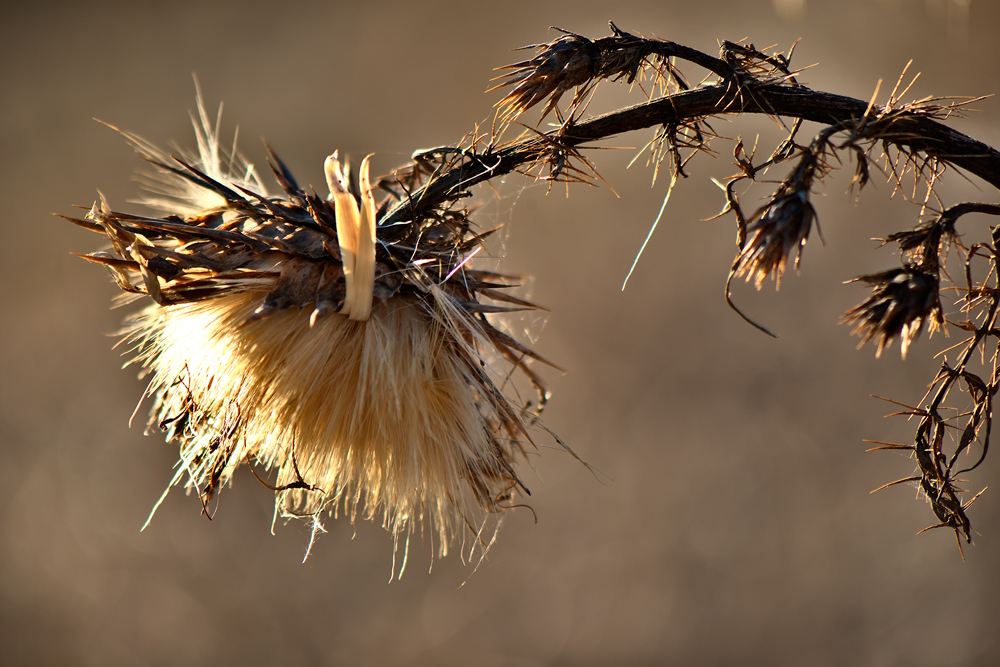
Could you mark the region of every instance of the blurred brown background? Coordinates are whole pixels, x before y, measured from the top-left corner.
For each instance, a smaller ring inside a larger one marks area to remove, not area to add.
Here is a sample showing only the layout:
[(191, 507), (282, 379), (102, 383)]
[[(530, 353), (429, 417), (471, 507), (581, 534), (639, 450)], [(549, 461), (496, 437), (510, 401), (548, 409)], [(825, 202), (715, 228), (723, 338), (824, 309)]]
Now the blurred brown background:
[[(144, 533), (138, 531), (171, 475), (176, 449), (126, 424), (143, 387), (111, 346), (123, 312), (108, 309), (116, 289), (104, 272), (67, 254), (97, 249), (100, 239), (50, 216), (103, 195), (119, 209), (140, 192), (132, 177), (139, 163), (122, 138), (90, 119), (98, 117), (159, 143), (193, 144), (187, 111), (194, 108), (193, 72), (199, 77), (210, 113), (224, 100), (224, 138), (239, 124), (242, 152), (263, 166), (263, 134), (304, 183), (322, 184), (321, 160), (335, 148), (359, 156), (374, 151), (380, 173), (404, 161), (414, 149), (452, 143), (489, 116), (498, 94), (483, 95), (493, 68), (519, 57), (508, 49), (552, 38), (551, 24), (595, 37), (607, 34), (607, 22), (714, 52), (721, 38), (786, 48), (799, 36), (795, 65), (820, 64), (801, 78), (812, 87), (868, 99), (880, 77), (892, 84), (909, 58), (922, 74), (912, 96), (1000, 93), (1000, 6), (984, 0), (546, 2), (509, 0), (502, 3), (418, 2), (6, 4), (0, 28), (0, 177), (3, 241), (0, 250), (0, 661), (6, 664), (152, 665), (209, 664), (645, 665), (1000, 665), (1000, 453), (970, 476), (969, 488), (994, 485), (970, 511), (979, 535), (963, 563), (949, 531), (913, 535), (932, 521), (930, 509), (906, 486), (869, 496), (870, 489), (914, 470), (903, 454), (864, 454), (863, 438), (906, 441), (909, 431), (874, 394), (915, 402), (937, 366), (931, 354), (957, 339), (922, 341), (902, 363), (896, 349), (879, 360), (836, 322), (866, 292), (842, 280), (896, 265), (896, 257), (869, 240), (913, 223), (917, 211), (878, 183), (853, 204), (844, 175), (830, 178), (817, 202), (826, 244), (813, 235), (800, 277), (788, 274), (780, 292), (736, 286), (739, 305), (782, 336), (772, 341), (738, 320), (721, 298), (735, 238), (731, 218), (701, 223), (722, 208), (721, 193), (708, 179), (732, 174), (726, 143), (720, 160), (695, 160), (624, 294), (619, 287), (666, 191), (640, 163), (625, 171), (635, 150), (590, 153), (621, 198), (604, 188), (553, 189), (511, 176), (495, 198), (483, 190), (482, 224), (507, 223), (506, 270), (533, 274), (532, 298), (553, 309), (548, 318), (527, 321), (539, 351), (569, 372), (545, 371), (554, 395), (544, 421), (612, 481), (597, 480), (540, 434), (541, 454), (525, 472), (538, 522), (526, 511), (511, 512), (487, 562), (475, 573), (455, 555), (431, 563), (429, 542), (415, 544), (404, 579), (390, 584), (392, 540), (378, 525), (331, 520), (305, 565), (306, 527), (279, 523), (271, 536), (272, 495), (243, 470), (210, 523), (195, 499), (174, 491)], [(1000, 144), (1000, 102), (993, 97), (955, 126), (995, 146)], [(720, 133), (774, 136), (766, 118), (715, 122)], [(945, 198), (997, 199), (953, 174)], [(604, 109), (639, 99), (604, 83), (595, 104)], [(649, 133), (616, 138), (606, 145), (640, 147)], [(743, 196), (748, 208), (773, 185)]]

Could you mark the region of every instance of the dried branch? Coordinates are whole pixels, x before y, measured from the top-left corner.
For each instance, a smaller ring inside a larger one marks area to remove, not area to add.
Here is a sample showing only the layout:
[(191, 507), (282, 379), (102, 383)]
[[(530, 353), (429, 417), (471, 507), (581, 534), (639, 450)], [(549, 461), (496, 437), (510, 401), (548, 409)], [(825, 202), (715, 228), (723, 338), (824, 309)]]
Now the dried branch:
[[(877, 356), (896, 339), (904, 356), (925, 328), (966, 331), (955, 361), (945, 360), (922, 401), (901, 414), (920, 417), (912, 445), (884, 443), (876, 449), (910, 450), (918, 472), (884, 486), (914, 482), (928, 499), (939, 523), (970, 542), (972, 529), (966, 511), (979, 494), (963, 502), (958, 476), (981, 465), (989, 448), (994, 397), (1000, 388), (1000, 231), (966, 249), (956, 226), (968, 214), (1000, 215), (1000, 205), (988, 203), (941, 204), (934, 187), (949, 168), (957, 168), (1000, 188), (1000, 152), (943, 124), (970, 101), (935, 98), (906, 102), (902, 76), (883, 105), (810, 89), (799, 82), (789, 53), (764, 53), (751, 44), (722, 42), (718, 57), (669, 41), (629, 34), (611, 24), (612, 35), (594, 40), (566, 31), (550, 42), (532, 45), (533, 56), (502, 68), (495, 133), (473, 132), (457, 144), (415, 153), (410, 162), (371, 184), (364, 161), (359, 184), (333, 155), (326, 164), (330, 198), (304, 191), (269, 147), (270, 163), (283, 194), (271, 197), (251, 170), (242, 176), (220, 168), (217, 135), (200, 109), (199, 156), (176, 159), (127, 134), (142, 155), (162, 172), (152, 203), (171, 212), (160, 219), (115, 212), (102, 200), (74, 224), (106, 235), (112, 249), (85, 257), (106, 267), (123, 292), (148, 296), (157, 304), (141, 314), (131, 334), (139, 361), (155, 371), (153, 419), (182, 448), (178, 476), (206, 502), (241, 463), (252, 459), (279, 472), (273, 489), (285, 514), (317, 517), (324, 510), (380, 515), (396, 537), (407, 536), (428, 512), (445, 549), (453, 525), (466, 525), (485, 550), (481, 512), (497, 515), (512, 507), (515, 492), (527, 493), (513, 466), (531, 442), (526, 431), (548, 396), (526, 359), (538, 356), (493, 325), (486, 315), (533, 305), (504, 292), (505, 278), (467, 265), (489, 232), (475, 233), (467, 203), (472, 187), (513, 172), (566, 183), (603, 180), (582, 149), (625, 132), (654, 128), (647, 147), (654, 170), (669, 164), (671, 192), (695, 155), (717, 155), (712, 143), (726, 140), (710, 124), (715, 116), (768, 115), (788, 131), (762, 163), (735, 137), (732, 153), (739, 172), (719, 183), (737, 226), (737, 252), (727, 282), (740, 277), (761, 288), (769, 276), (779, 286), (790, 257), (797, 269), (817, 218), (812, 190), (847, 157), (855, 159), (855, 187), (863, 189), (874, 169), (884, 171), (901, 191), (905, 176), (926, 189), (915, 225), (885, 239), (898, 248), (901, 266), (855, 279), (873, 286), (869, 297), (843, 316), (863, 342), (874, 341)], [(745, 215), (734, 186), (788, 160), (793, 166), (763, 206)], [(647, 98), (639, 104), (588, 119), (587, 104), (604, 80), (639, 86)], [(505, 373), (492, 374), (498, 360), (521, 372), (540, 393), (537, 405), (509, 399)], [(953, 251), (964, 261), (965, 284), (952, 283), (945, 264)], [(960, 294), (959, 321), (952, 321), (940, 301), (944, 289)], [(396, 355), (403, 378), (386, 376), (378, 358)], [(329, 339), (302, 356), (319, 331), (338, 340), (331, 358)], [(798, 141), (804, 120), (823, 126), (810, 141)], [(705, 71), (698, 86), (681, 69), (685, 63)], [(535, 127), (552, 112), (560, 124), (547, 132)], [(519, 120), (534, 107), (541, 107), (534, 129)], [(969, 409), (948, 409), (945, 400), (964, 396)], [(448, 396), (422, 389), (450, 382)], [(418, 374), (433, 365), (433, 384)], [(386, 345), (385, 326), (398, 336)], [(410, 440), (424, 448), (411, 455)]]
[[(868, 182), (875, 149), (881, 148), (887, 171), (899, 186), (907, 173), (928, 186), (922, 216), (934, 196), (932, 188), (948, 166), (962, 170), (1000, 188), (1000, 152), (943, 124), (969, 100), (927, 99), (902, 103), (902, 76), (884, 105), (810, 89), (797, 81), (788, 54), (764, 54), (750, 45), (722, 42), (719, 58), (664, 40), (647, 39), (623, 32), (612, 24), (613, 36), (594, 40), (567, 31), (555, 41), (533, 46), (536, 56), (503, 68), (510, 91), (498, 104), (502, 130), (533, 106), (542, 105), (539, 121), (554, 111), (561, 125), (545, 133), (534, 131), (502, 144), (496, 136), (481, 151), (470, 145), (449, 170), (442, 170), (385, 214), (378, 224), (388, 226), (413, 220), (468, 191), (475, 184), (535, 165), (579, 155), (579, 147), (629, 131), (658, 128), (650, 148), (657, 167), (665, 155), (671, 156), (672, 190), (687, 161), (697, 153), (713, 153), (708, 142), (718, 138), (706, 120), (721, 115), (763, 114), (791, 125), (788, 138), (776, 147), (767, 161), (755, 165), (739, 140), (733, 153), (741, 172), (725, 183), (726, 208), (736, 216), (739, 248), (730, 276), (751, 280), (759, 289), (769, 275), (779, 285), (789, 258), (794, 254), (796, 270), (817, 214), (810, 200), (813, 186), (840, 163), (839, 153), (846, 152), (856, 161), (855, 185), (861, 189)], [(970, 361), (988, 337), (1000, 342), (996, 324), (998, 286), (974, 282), (968, 270), (965, 324), (956, 325), (974, 332), (958, 361), (935, 380), (938, 391), (926, 407), (912, 447), (921, 473), (912, 479), (927, 496), (940, 522), (970, 540), (970, 527), (965, 511), (952, 469), (961, 452), (969, 452), (976, 441), (982, 446), (981, 462), (988, 445), (998, 373), (994, 367), (985, 382), (967, 368)], [(951, 248), (961, 246), (955, 223), (967, 213), (1000, 214), (1000, 205), (963, 202), (885, 240), (898, 245), (903, 266), (855, 279), (873, 285), (873, 295), (843, 316), (864, 342), (874, 340), (878, 356), (891, 341), (899, 339), (903, 356), (926, 326), (931, 333), (946, 326), (940, 298), (946, 258)], [(598, 82), (608, 80), (638, 81), (646, 74), (664, 92), (639, 104), (592, 118), (578, 119)], [(764, 206), (751, 216), (743, 214), (733, 185), (793, 156), (797, 163)], [(960, 381), (975, 405), (961, 416), (968, 421), (949, 457), (943, 453), (945, 429), (955, 420), (940, 417), (940, 403)], [(986, 253), (988, 278), (996, 282), (998, 247), (979, 244), (967, 254), (966, 265)], [(677, 64), (682, 60), (709, 71), (709, 80), (692, 89)], [(808, 145), (795, 143), (803, 120), (825, 126)], [(576, 92), (564, 113), (559, 109), (560, 99), (573, 88)], [(736, 311), (761, 331), (768, 331)], [(991, 356), (995, 367), (1000, 347)]]
[[(554, 139), (570, 148), (633, 131), (659, 126), (678, 125), (715, 115), (764, 114), (769, 116), (795, 118), (839, 127), (845, 130), (860, 127), (868, 114), (877, 114), (885, 109), (857, 99), (785, 84), (724, 81), (612, 112), (546, 133), (548, 139), (531, 136), (497, 147), (490, 145), (484, 153), (468, 152), (467, 158), (411, 194), (409, 198), (393, 207), (379, 224), (391, 225), (410, 220), (477, 184), (509, 173), (538, 159)], [(1000, 189), (1000, 152), (925, 115), (911, 113), (898, 115), (867, 130), (867, 136), (911, 152), (918, 152), (954, 165)]]

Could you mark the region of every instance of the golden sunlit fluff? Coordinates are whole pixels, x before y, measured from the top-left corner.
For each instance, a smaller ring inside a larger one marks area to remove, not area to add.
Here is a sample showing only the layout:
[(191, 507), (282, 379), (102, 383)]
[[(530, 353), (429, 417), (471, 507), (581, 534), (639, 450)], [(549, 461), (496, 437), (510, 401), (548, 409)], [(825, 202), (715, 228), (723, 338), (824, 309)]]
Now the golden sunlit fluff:
[[(538, 356), (490, 323), (487, 314), (535, 307), (503, 291), (513, 285), (506, 276), (469, 267), (486, 234), (473, 233), (467, 209), (454, 200), (404, 223), (378, 226), (378, 221), (435, 173), (428, 155), (371, 184), (367, 157), (356, 181), (346, 162), (331, 154), (324, 167), (329, 197), (299, 187), (283, 163), (269, 150), (269, 163), (284, 192), (269, 196), (254, 170), (234, 154), (224, 155), (199, 100), (198, 155), (174, 157), (125, 132), (142, 157), (159, 168), (145, 203), (167, 213), (161, 218), (115, 212), (102, 200), (82, 219), (68, 219), (109, 238), (113, 250), (84, 256), (105, 266), (130, 299), (146, 294), (155, 302), (130, 319), (124, 336), (134, 360), (151, 376), (147, 393), (154, 398), (150, 424), (180, 446), (180, 461), (170, 486), (181, 485), (198, 494), (204, 509), (243, 463), (273, 471), (265, 483), (276, 492), (276, 511), (283, 517), (311, 517), (316, 535), (323, 512), (380, 520), (398, 541), (427, 526), (442, 556), (456, 535), (485, 551), (518, 492), (528, 493), (514, 469), (531, 442), (526, 429), (545, 400), (545, 389), (524, 360)], [(511, 371), (519, 369), (539, 393), (538, 403), (512, 399)], [(481, 303), (483, 297), (505, 305)]]

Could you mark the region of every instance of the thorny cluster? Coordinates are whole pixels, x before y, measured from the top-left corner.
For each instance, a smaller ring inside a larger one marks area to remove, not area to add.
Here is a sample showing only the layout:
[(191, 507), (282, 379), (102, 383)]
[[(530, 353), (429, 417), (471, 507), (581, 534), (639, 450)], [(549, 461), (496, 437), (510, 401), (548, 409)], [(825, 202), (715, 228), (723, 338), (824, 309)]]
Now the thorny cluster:
[[(1000, 214), (1000, 205), (967, 202), (946, 208), (933, 187), (948, 167), (961, 167), (998, 186), (998, 152), (940, 125), (972, 100), (930, 98), (901, 104), (909, 86), (901, 91), (902, 75), (885, 105), (864, 102), (809, 90), (797, 81), (789, 54), (767, 54), (750, 44), (722, 43), (718, 59), (670, 42), (627, 34), (612, 24), (613, 36), (593, 41), (571, 32), (536, 48), (534, 58), (513, 65), (500, 117), (508, 123), (532, 106), (543, 102), (542, 119), (553, 110), (562, 123), (545, 137), (548, 143), (577, 147), (595, 124), (621, 131), (654, 126), (656, 135), (646, 147), (655, 166), (669, 156), (672, 190), (688, 161), (698, 153), (715, 154), (708, 143), (724, 139), (713, 130), (709, 118), (725, 114), (760, 113), (770, 116), (788, 135), (765, 160), (757, 162), (739, 138), (733, 139), (736, 174), (720, 184), (727, 200), (721, 215), (732, 213), (737, 221), (737, 252), (726, 287), (726, 300), (743, 318), (766, 333), (771, 333), (744, 316), (729, 299), (729, 281), (742, 277), (760, 289), (769, 276), (779, 285), (790, 257), (798, 270), (801, 254), (818, 219), (810, 197), (825, 175), (851, 157), (855, 164), (854, 186), (859, 192), (878, 170), (901, 190), (912, 181), (911, 200), (922, 187), (917, 226), (885, 239), (898, 246), (901, 266), (855, 279), (873, 286), (871, 296), (843, 316), (864, 343), (872, 340), (878, 356), (893, 340), (899, 340), (902, 357), (925, 327), (931, 332), (947, 326), (940, 293), (952, 289), (960, 307), (952, 327), (969, 333), (967, 339), (945, 351), (942, 367), (921, 403), (901, 414), (920, 417), (912, 445), (878, 443), (880, 447), (913, 451), (918, 473), (887, 485), (914, 481), (930, 503), (939, 523), (971, 542), (971, 527), (966, 511), (979, 494), (963, 502), (958, 476), (979, 466), (986, 456), (991, 431), (993, 398), (1000, 387), (1000, 289), (997, 266), (1000, 249), (1000, 231), (994, 230), (992, 242), (965, 247), (955, 227), (961, 217), (971, 213)], [(644, 73), (658, 85), (661, 93), (644, 104), (596, 119), (576, 118), (600, 79), (640, 81)], [(784, 161), (793, 165), (771, 196), (751, 214), (744, 214), (736, 187)], [(686, 60), (710, 71), (697, 87), (690, 87), (675, 61)], [(965, 264), (965, 283), (953, 284), (946, 269), (947, 256), (954, 251)], [(964, 393), (972, 406), (965, 411), (945, 406), (954, 391)], [(810, 141), (799, 141), (804, 121), (818, 121), (822, 127)], [(577, 90), (565, 113), (560, 113), (559, 98), (573, 85)], [(989, 360), (983, 377), (969, 368), (977, 354)], [(707, 105), (687, 99), (710, 91), (716, 94)], [(985, 270), (974, 271), (976, 261), (986, 261)]]
[[(1000, 188), (1000, 153), (942, 124), (970, 101), (929, 98), (903, 104), (899, 83), (884, 104), (869, 102), (808, 89), (791, 67), (791, 54), (769, 53), (746, 43), (722, 42), (718, 57), (673, 42), (630, 34), (611, 24), (612, 35), (596, 40), (565, 31), (551, 42), (533, 45), (534, 56), (506, 67), (497, 88), (508, 87), (489, 140), (476, 131), (460, 144), (414, 155), (414, 161), (376, 184), (388, 194), (378, 211), (377, 289), (388, 294), (416, 287), (408, 278), (416, 268), (448, 283), (464, 309), (477, 313), (491, 342), (516, 366), (529, 352), (488, 325), (483, 314), (500, 308), (478, 304), (477, 295), (527, 306), (499, 292), (499, 277), (458, 268), (481, 238), (470, 230), (463, 202), (473, 186), (515, 171), (554, 181), (593, 183), (600, 176), (580, 150), (596, 141), (629, 131), (651, 129), (655, 133), (645, 148), (656, 171), (669, 164), (670, 190), (686, 175), (685, 166), (697, 154), (718, 155), (712, 145), (727, 139), (714, 131), (711, 119), (744, 114), (768, 115), (787, 135), (763, 161), (738, 138), (729, 138), (738, 173), (720, 182), (726, 201), (721, 215), (735, 216), (738, 248), (724, 292), (731, 306), (728, 282), (740, 277), (760, 288), (769, 276), (778, 286), (790, 258), (798, 270), (802, 252), (818, 220), (811, 196), (826, 174), (853, 158), (856, 189), (862, 189), (875, 171), (883, 174), (911, 199), (903, 180), (923, 189), (917, 226), (885, 239), (898, 246), (900, 266), (856, 279), (872, 286), (871, 296), (843, 316), (863, 342), (873, 341), (877, 354), (898, 339), (903, 356), (925, 327), (932, 331), (948, 326), (968, 333), (967, 339), (949, 349), (926, 397), (902, 414), (920, 417), (913, 444), (878, 444), (912, 451), (919, 472), (896, 483), (914, 481), (930, 502), (940, 525), (971, 541), (971, 526), (965, 511), (974, 499), (962, 500), (958, 476), (982, 463), (989, 445), (994, 397), (1000, 387), (1000, 279), (997, 268), (1000, 237), (965, 248), (955, 226), (969, 213), (1000, 215), (999, 205), (968, 203), (944, 207), (933, 187), (949, 167), (959, 168)], [(329, 242), (332, 217), (325, 199), (302, 190), (272, 153), (272, 168), (285, 193), (282, 201), (224, 187), (194, 167), (145, 150), (146, 157), (199, 187), (214, 190), (239, 217), (238, 225), (218, 218), (149, 220), (96, 208), (82, 225), (112, 236), (118, 256), (91, 255), (114, 271), (123, 289), (150, 293), (156, 300), (197, 299), (223, 287), (230, 271), (257, 271), (250, 252), (278, 252), (306, 258), (338, 254)], [(284, 270), (261, 312), (315, 300), (321, 308), (339, 301), (335, 277), (316, 275), (309, 293), (284, 288)], [(640, 88), (646, 99), (633, 106), (595, 117), (586, 117), (587, 106), (600, 81), (621, 81)], [(793, 165), (773, 193), (751, 214), (744, 213), (738, 188), (784, 163)], [(212, 250), (182, 256), (145, 238), (171, 237)], [(953, 251), (965, 262), (965, 280), (953, 285), (945, 261)], [(961, 309), (949, 320), (940, 300), (946, 290), (954, 290)], [(680, 60), (708, 72), (697, 85), (680, 73)], [(970, 410), (950, 410), (945, 402), (959, 391), (973, 403)], [(519, 123), (521, 115), (541, 104), (541, 115), (534, 128)], [(970, 366), (977, 353), (989, 360), (986, 374), (975, 374)], [(172, 292), (157, 292), (151, 273), (177, 286)], [(821, 127), (810, 140), (800, 140), (806, 121)], [(553, 129), (538, 130), (538, 123), (553, 112), (558, 122)], [(501, 140), (517, 126), (523, 129), (515, 139)], [(563, 96), (573, 91), (572, 101), (560, 107)], [(271, 231), (260, 233), (262, 219)]]

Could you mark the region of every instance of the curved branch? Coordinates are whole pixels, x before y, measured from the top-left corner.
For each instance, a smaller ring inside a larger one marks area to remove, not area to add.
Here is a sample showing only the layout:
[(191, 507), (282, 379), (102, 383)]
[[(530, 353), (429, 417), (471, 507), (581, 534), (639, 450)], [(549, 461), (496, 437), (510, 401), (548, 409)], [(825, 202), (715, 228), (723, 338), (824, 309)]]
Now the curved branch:
[[(479, 154), (476, 159), (461, 163), (416, 191), (389, 211), (378, 223), (381, 227), (414, 219), (475, 184), (509, 173), (537, 159), (550, 138), (571, 147), (636, 130), (699, 119), (710, 115), (752, 113), (803, 119), (829, 125), (853, 126), (873, 111), (882, 111), (859, 99), (817, 91), (801, 86), (771, 83), (761, 85), (738, 87), (732, 84), (709, 85), (628, 107), (552, 131), (541, 137), (533, 136), (501, 146), (495, 153)], [(892, 134), (881, 137), (887, 142), (940, 159), (963, 169), (1000, 189), (1000, 152), (929, 117), (915, 113), (902, 113), (893, 119)]]

